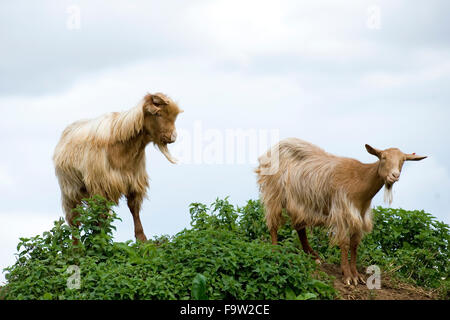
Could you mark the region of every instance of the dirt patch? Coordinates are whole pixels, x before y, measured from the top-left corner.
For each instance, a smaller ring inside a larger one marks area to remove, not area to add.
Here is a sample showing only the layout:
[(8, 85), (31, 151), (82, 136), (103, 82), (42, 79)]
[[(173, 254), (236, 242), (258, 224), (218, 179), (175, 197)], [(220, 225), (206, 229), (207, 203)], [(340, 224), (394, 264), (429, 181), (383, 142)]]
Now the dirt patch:
[(369, 290), (366, 285), (358, 284), (358, 286), (346, 286), (342, 281), (342, 276), (340, 266), (325, 263), (320, 266), (321, 270), (329, 275), (335, 277), (334, 283), (334, 287), (339, 291), (340, 295), (337, 299), (340, 300), (434, 300), (439, 298), (436, 292), (427, 290), (393, 279), (385, 274), (381, 274), (381, 289), (377, 290)]

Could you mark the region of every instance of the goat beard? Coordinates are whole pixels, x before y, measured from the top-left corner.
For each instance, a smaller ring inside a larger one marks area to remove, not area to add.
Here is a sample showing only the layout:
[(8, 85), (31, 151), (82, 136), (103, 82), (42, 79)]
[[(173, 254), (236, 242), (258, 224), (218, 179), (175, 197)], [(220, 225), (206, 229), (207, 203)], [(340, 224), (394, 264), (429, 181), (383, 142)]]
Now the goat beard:
[(387, 184), (385, 184), (384, 197), (384, 202), (390, 206), (392, 205), (393, 199), (393, 185)]
[(158, 148), (161, 152), (167, 159), (170, 162), (174, 164), (176, 164), (178, 160), (172, 156), (168, 148), (167, 144), (159, 144), (158, 142), (157, 146)]

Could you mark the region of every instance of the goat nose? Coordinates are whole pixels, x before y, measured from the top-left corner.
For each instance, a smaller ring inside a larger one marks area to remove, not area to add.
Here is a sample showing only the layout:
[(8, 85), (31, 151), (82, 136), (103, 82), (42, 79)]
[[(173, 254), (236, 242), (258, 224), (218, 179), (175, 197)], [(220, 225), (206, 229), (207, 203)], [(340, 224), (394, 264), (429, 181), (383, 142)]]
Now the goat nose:
[(171, 136), (171, 140), (172, 142), (176, 141), (177, 137), (177, 133), (178, 132), (174, 131)]
[(393, 172), (392, 175), (395, 179), (399, 179), (400, 177), (400, 173), (398, 172)]

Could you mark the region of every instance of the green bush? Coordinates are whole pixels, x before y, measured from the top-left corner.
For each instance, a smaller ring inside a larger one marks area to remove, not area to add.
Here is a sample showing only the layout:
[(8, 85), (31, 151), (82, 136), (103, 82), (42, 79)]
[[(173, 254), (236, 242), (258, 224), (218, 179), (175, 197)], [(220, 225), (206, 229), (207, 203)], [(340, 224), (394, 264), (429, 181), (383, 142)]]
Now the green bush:
[[(5, 270), (8, 283), (0, 292), (0, 298), (13, 299), (247, 299), (332, 299), (337, 296), (328, 276), (318, 271), (312, 258), (303, 253), (297, 235), (285, 213), (286, 222), (279, 232), (280, 245), (275, 247), (270, 244), (270, 237), (264, 219), (264, 209), (259, 201), (250, 200), (245, 207), (233, 207), (227, 199), (217, 200), (209, 207), (198, 202), (190, 205), (191, 227), (171, 237), (162, 236), (144, 243), (135, 243), (131, 240), (124, 243), (113, 242), (112, 234), (117, 216), (111, 209), (112, 204), (99, 197), (85, 200), (83, 205), (78, 208), (80, 228), (68, 227), (61, 218), (48, 233), (28, 239), (20, 238), (16, 263)], [(439, 288), (443, 298), (449, 298), (449, 226), (436, 221), (431, 215), (421, 211), (406, 211), (399, 209), (385, 209), (380, 207), (374, 210), (374, 231), (364, 238), (359, 249), (358, 263), (360, 267), (375, 265), (398, 278), (424, 287)], [(329, 263), (340, 263), (339, 248), (330, 246), (327, 231), (320, 227), (308, 231), (312, 247)], [(68, 272), (70, 266), (79, 266), (81, 285), (79, 289), (69, 289), (68, 283), (73, 275)], [(78, 243), (74, 244), (73, 238), (78, 239)]]
[[(7, 269), (6, 299), (251, 299), (333, 299), (336, 294), (327, 276), (317, 271), (315, 263), (306, 255), (294, 246), (280, 246), (275, 248), (261, 237), (252, 240), (252, 233), (264, 230), (262, 225), (254, 227), (262, 230), (252, 229), (250, 217), (263, 213), (258, 202), (250, 202), (246, 208), (235, 208), (226, 200), (218, 200), (209, 207), (202, 204), (192, 204), (190, 208), (192, 228), (184, 230), (172, 237), (160, 237), (145, 243), (115, 243), (112, 238), (113, 222), (117, 218), (109, 203), (102, 198), (86, 199), (84, 205), (78, 208), (80, 229), (68, 227), (59, 219), (51, 231), (29, 239), (21, 239), (18, 248), (18, 261)], [(67, 284), (70, 276), (67, 271), (72, 264), (80, 268), (81, 289), (69, 289)], [(74, 245), (72, 237), (80, 240)]]
[[(364, 237), (358, 251), (358, 263), (360, 267), (367, 267), (371, 265), (377, 265), (384, 271), (403, 281), (407, 281), (420, 286), (432, 288), (440, 288), (444, 297), (449, 297), (450, 280), (448, 279), (450, 258), (450, 234), (448, 225), (438, 221), (430, 214), (423, 211), (406, 211), (402, 209), (389, 209), (378, 207), (373, 210), (374, 218), (374, 228), (372, 232)], [(241, 210), (244, 214), (243, 221), (244, 230), (247, 236), (252, 239), (258, 238), (268, 240), (268, 231), (264, 224), (263, 211), (258, 201), (250, 201), (246, 207)], [(329, 236), (325, 228), (315, 228), (308, 231), (310, 245), (329, 263), (340, 264), (340, 251), (338, 247), (329, 245)], [(285, 225), (279, 232), (279, 236), (282, 240), (283, 245), (293, 245), (301, 248), (296, 233), (292, 231), (288, 218)]]
[(443, 285), (443, 281), (448, 279), (450, 260), (450, 237), (449, 226), (441, 222), (436, 221), (433, 216), (423, 211), (407, 211), (400, 209), (387, 209), (379, 207), (374, 210), (374, 231), (364, 239), (361, 254), (361, 260), (366, 264), (375, 264), (384, 267), (386, 271), (395, 270), (395, 274), (400, 278), (425, 287), (437, 288)]
[[(373, 265), (379, 266), (383, 272), (390, 274), (402, 281), (406, 281), (419, 286), (431, 288), (445, 288), (449, 284), (450, 242), (449, 226), (441, 222), (436, 221), (431, 215), (422, 211), (406, 211), (402, 209), (388, 209), (379, 207), (373, 210), (374, 216), (374, 227), (372, 232), (364, 237), (358, 250), (358, 264), (362, 267)], [(340, 259), (340, 252), (338, 248), (327, 246), (327, 235), (325, 230), (316, 229), (312, 241), (320, 253), (328, 262), (339, 263)], [(448, 297), (448, 289), (446, 294)]]

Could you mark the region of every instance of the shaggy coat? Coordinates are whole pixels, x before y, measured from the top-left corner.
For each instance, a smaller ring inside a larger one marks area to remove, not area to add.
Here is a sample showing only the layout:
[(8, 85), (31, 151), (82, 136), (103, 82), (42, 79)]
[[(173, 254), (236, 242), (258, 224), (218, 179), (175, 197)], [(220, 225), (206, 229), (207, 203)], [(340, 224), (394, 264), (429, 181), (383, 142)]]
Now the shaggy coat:
[[(364, 165), (352, 159), (338, 157), (328, 153), (316, 146), (304, 141), (292, 138), (281, 141), (279, 145), (279, 171), (273, 175), (260, 175), (258, 181), (261, 192), (262, 200), (266, 208), (266, 219), (269, 230), (278, 229), (282, 223), (281, 208), (286, 209), (292, 220), (293, 225), (297, 227), (310, 226), (325, 226), (331, 229), (333, 243), (337, 244), (346, 239), (348, 234), (360, 231), (369, 232), (372, 228), (372, 219), (370, 207), (370, 201), (364, 205), (360, 203), (356, 204), (352, 201), (357, 195), (351, 193), (354, 183), (360, 175), (360, 170), (347, 171), (348, 166), (355, 166), (355, 169), (364, 168)], [(380, 178), (379, 188), (384, 186)]]
[(117, 204), (122, 196), (126, 195), (135, 223), (135, 235), (140, 240), (147, 240), (140, 224), (139, 213), (140, 207), (149, 186), (145, 158), (145, 147), (149, 142), (155, 143), (169, 161), (175, 162), (167, 148), (167, 144), (174, 142), (176, 138), (175, 121), (177, 116), (181, 111), (175, 103), (163, 94), (148, 94), (133, 109), (120, 113), (116, 112), (107, 114), (95, 119), (78, 121), (68, 126), (64, 131), (55, 151), (53, 159), (56, 173), (62, 193), (62, 203), (67, 222), (72, 226), (74, 214), (71, 210), (81, 203), (81, 199), (94, 195), (100, 195)]
[[(351, 280), (356, 283), (363, 280), (356, 270), (356, 248), (364, 234), (372, 231), (372, 221), (371, 200), (385, 184), (386, 186), (387, 198), (391, 200), (392, 185), (399, 179), (404, 160), (420, 160), (426, 158), (413, 155), (407, 155), (396, 149), (378, 150), (366, 145), (367, 150), (381, 160), (372, 164), (364, 164), (354, 159), (335, 156), (308, 142), (293, 137), (282, 141), (259, 159), (260, 164), (256, 171), (261, 194), (261, 198), (266, 210), (266, 221), (272, 237), (272, 241), (275, 245), (277, 241), (277, 231), (282, 224), (282, 209), (286, 210), (292, 221), (293, 226), (297, 230), (305, 252), (318, 256), (309, 245), (306, 236), (305, 227), (324, 226), (329, 229), (332, 244), (338, 244), (343, 252), (343, 270), (347, 284)], [(278, 156), (279, 169), (271, 174), (263, 174), (267, 169), (272, 153)], [(347, 251), (350, 246), (354, 255), (352, 259), (352, 271), (348, 270)]]

